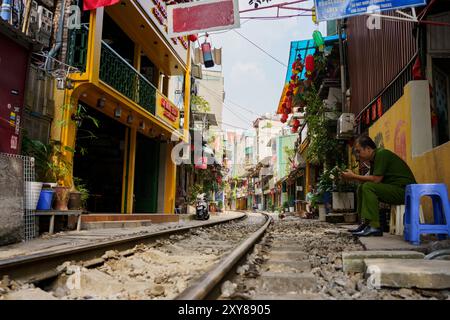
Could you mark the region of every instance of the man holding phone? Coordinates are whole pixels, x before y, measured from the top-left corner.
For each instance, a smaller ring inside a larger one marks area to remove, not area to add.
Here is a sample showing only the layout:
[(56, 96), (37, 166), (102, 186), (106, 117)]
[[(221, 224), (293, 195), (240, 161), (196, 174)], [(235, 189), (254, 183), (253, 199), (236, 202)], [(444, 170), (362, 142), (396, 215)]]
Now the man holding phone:
[(381, 148), (377, 148), (373, 140), (367, 136), (361, 136), (356, 140), (354, 148), (356, 155), (362, 163), (367, 162), (371, 163), (369, 175), (358, 175), (349, 170), (341, 173), (342, 178), (348, 180), (355, 180), (363, 183), (357, 189), (357, 211), (361, 216), (364, 221), (357, 229), (353, 230), (353, 234), (357, 236), (382, 236), (384, 231), (380, 228), (379, 213), (379, 201), (390, 204), (397, 205), (404, 204), (406, 185), (416, 183), (413, 173), (404, 160), (389, 150)]

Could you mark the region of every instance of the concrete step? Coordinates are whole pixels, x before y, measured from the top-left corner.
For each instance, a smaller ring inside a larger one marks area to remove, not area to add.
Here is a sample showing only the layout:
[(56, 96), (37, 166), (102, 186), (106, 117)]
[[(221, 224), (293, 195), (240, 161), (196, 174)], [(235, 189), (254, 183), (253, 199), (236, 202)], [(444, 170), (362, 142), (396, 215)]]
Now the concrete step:
[(391, 259), (424, 259), (424, 254), (420, 252), (412, 251), (400, 251), (378, 250), (372, 251), (356, 251), (344, 252), (342, 253), (343, 269), (344, 272), (357, 272), (361, 273), (365, 271), (366, 266), (363, 259), (372, 259), (376, 258)]
[(148, 226), (152, 225), (154, 223), (150, 220), (139, 220), (135, 221), (111, 221), (89, 222), (82, 222), (81, 227), (81, 229), (86, 230), (102, 229), (117, 228), (134, 228)]
[(278, 292), (282, 293), (291, 292), (300, 292), (304, 290), (312, 289), (316, 287), (316, 280), (313, 274), (309, 273), (286, 273), (266, 272), (262, 272), (260, 278), (262, 282), (260, 289), (264, 292)]
[(450, 288), (450, 261), (444, 260), (430, 260), (408, 259), (365, 259), (364, 261), (367, 266), (366, 275), (374, 287), (378, 286), (385, 287), (406, 288), (435, 289), (445, 289)]

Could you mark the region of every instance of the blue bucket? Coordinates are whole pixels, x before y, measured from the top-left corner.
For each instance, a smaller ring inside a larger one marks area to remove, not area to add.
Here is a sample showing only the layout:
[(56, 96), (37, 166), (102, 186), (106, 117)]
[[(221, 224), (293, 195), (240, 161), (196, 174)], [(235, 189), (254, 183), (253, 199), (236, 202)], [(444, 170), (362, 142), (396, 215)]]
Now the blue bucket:
[(36, 210), (50, 210), (52, 206), (52, 203), (54, 191), (52, 190), (41, 190), (41, 191)]

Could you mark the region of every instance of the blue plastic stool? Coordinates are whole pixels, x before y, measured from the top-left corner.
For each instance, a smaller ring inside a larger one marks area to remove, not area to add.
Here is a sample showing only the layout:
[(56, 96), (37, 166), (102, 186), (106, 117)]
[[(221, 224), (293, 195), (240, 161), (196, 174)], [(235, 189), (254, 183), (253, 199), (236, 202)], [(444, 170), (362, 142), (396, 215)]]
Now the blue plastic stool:
[[(438, 234), (439, 240), (445, 239), (445, 235), (450, 236), (450, 207), (446, 184), (410, 184), (412, 185), (407, 185), (405, 193), (405, 206), (404, 229), (404, 239), (414, 245), (420, 245), (420, 234)], [(430, 196), (432, 200), (433, 206), (434, 224), (421, 224), (419, 212), (420, 206), (420, 201), (422, 196)]]

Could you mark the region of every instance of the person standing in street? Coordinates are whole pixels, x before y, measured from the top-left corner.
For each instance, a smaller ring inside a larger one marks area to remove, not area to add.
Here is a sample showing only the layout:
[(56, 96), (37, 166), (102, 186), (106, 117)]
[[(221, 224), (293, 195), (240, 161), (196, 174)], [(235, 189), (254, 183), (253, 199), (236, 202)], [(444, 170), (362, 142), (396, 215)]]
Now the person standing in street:
[(373, 140), (369, 137), (365, 135), (358, 138), (355, 142), (354, 150), (361, 163), (366, 162), (371, 162), (369, 175), (359, 175), (347, 170), (341, 174), (342, 179), (352, 180), (361, 182), (357, 191), (357, 212), (364, 221), (358, 228), (350, 231), (357, 236), (382, 236), (383, 232), (380, 226), (379, 209), (379, 201), (389, 204), (394, 205), (404, 204), (405, 196), (405, 190), (407, 185), (416, 183), (413, 173), (404, 160), (389, 150), (381, 148), (377, 148)]

